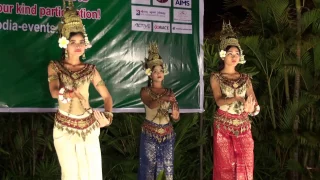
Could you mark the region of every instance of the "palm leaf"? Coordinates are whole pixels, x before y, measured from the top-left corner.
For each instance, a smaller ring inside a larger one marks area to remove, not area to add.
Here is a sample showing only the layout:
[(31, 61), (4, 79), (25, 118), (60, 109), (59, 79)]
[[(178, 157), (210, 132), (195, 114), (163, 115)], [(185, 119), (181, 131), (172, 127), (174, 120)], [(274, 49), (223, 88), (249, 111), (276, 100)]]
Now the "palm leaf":
[(320, 9), (313, 9), (311, 10), (306, 12), (302, 14), (301, 21), (301, 32), (304, 33), (309, 26), (314, 23), (318, 21), (319, 21), (320, 17)]
[(287, 0), (266, 0), (266, 2), (268, 6), (266, 7), (269, 11), (270, 15), (269, 17), (273, 17), (272, 21), (270, 21), (270, 23), (274, 23), (276, 28), (276, 32), (278, 33), (288, 26), (289, 22), (288, 9), (289, 5), (289, 1)]

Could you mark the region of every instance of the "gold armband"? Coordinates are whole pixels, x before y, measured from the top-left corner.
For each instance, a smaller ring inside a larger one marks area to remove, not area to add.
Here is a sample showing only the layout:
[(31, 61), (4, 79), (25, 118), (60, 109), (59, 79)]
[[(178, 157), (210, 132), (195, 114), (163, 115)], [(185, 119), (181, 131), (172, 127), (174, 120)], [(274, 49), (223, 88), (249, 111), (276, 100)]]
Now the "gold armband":
[(49, 75), (48, 77), (48, 81), (49, 83), (55, 80), (58, 80), (60, 78), (56, 75)]
[(101, 79), (96, 85), (96, 87), (100, 86), (104, 86), (105, 84), (103, 80)]

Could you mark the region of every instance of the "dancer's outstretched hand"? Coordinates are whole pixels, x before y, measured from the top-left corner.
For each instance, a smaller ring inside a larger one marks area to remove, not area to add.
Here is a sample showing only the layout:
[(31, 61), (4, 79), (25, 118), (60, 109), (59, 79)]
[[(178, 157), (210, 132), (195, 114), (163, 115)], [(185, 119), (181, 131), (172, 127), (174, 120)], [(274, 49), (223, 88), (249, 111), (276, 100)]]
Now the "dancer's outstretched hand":
[(255, 109), (255, 102), (254, 98), (250, 95), (247, 99), (244, 105), (244, 111), (248, 113), (252, 113)]
[(98, 121), (100, 125), (100, 127), (109, 126), (111, 124), (111, 120), (107, 118), (106, 118), (104, 114), (100, 112), (95, 110), (94, 112), (94, 116)]

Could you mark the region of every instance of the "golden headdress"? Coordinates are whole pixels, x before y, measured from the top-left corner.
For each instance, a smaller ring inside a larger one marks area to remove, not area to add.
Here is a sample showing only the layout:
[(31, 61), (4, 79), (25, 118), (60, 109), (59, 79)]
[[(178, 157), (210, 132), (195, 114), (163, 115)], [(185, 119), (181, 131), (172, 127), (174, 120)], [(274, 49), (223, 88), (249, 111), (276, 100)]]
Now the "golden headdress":
[(241, 51), (241, 48), (235, 32), (233, 30), (230, 21), (228, 24), (223, 21), (222, 30), (220, 34), (220, 47), (219, 45), (220, 50), (225, 50), (226, 47), (231, 46), (235, 46), (239, 48)]
[(234, 32), (230, 22), (228, 24), (223, 21), (222, 30), (220, 34), (220, 43), (219, 47), (220, 51), (220, 57), (223, 58), (224, 58), (226, 53), (225, 50), (228, 46), (234, 46), (239, 48), (241, 56), (240, 59), (239, 63), (242, 64), (243, 64), (246, 62), (244, 58), (243, 51), (241, 48), (241, 47), (237, 38), (237, 36), (235, 32)]
[(88, 39), (85, 28), (79, 15), (78, 14), (77, 10), (74, 6), (73, 0), (67, 0), (68, 2), (68, 6), (66, 6), (66, 0), (63, 0), (63, 15), (61, 21), (58, 26), (58, 30), (60, 35), (60, 38), (64, 37), (67, 39), (69, 39), (70, 33), (73, 32), (80, 32), (84, 34), (85, 38), (85, 42), (86, 48), (90, 48), (91, 46), (90, 42)]
[(145, 58), (145, 68), (151, 70), (153, 67), (158, 65), (163, 66), (165, 75), (168, 74), (167, 66), (164, 63), (160, 55), (159, 56), (159, 51), (158, 46), (156, 42), (152, 42), (149, 44), (148, 57), (149, 58)]

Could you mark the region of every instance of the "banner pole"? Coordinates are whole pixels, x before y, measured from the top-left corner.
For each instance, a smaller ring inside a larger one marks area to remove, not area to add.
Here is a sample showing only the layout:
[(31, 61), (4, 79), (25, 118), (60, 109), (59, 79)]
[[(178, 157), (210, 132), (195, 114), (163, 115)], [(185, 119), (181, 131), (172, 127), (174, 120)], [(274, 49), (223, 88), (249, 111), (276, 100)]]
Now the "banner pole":
[[(201, 144), (200, 147), (200, 180), (203, 180), (203, 144)], [(203, 132), (203, 113), (198, 114), (200, 115), (200, 137), (202, 136)]]

